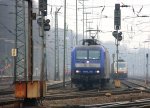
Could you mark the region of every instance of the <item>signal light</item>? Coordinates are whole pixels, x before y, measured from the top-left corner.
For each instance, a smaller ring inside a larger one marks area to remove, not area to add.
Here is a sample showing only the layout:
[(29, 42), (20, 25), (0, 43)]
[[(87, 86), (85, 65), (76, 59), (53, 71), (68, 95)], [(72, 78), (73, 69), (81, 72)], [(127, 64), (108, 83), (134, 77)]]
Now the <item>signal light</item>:
[(114, 17), (114, 29), (117, 30), (121, 29), (121, 15), (120, 4), (115, 4)]
[[(122, 32), (117, 33), (119, 32), (116, 31), (113, 31), (112, 34), (116, 39), (118, 39), (118, 41), (121, 41), (122, 39)], [(117, 37), (118, 34), (118, 38)]]

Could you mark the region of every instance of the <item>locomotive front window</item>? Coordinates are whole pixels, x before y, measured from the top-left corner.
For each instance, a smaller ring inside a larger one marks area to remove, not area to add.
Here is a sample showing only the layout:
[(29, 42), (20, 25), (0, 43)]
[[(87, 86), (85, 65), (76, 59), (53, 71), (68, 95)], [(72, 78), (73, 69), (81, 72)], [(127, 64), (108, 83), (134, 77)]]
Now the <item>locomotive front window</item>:
[(100, 59), (100, 51), (94, 50), (89, 50), (89, 59)]
[[(118, 63), (118, 68), (121, 69), (125, 69), (126, 68), (126, 64), (122, 63)], [(116, 66), (117, 68), (117, 64), (116, 62)]]
[(87, 59), (87, 51), (85, 50), (77, 50), (76, 55), (76, 59)]

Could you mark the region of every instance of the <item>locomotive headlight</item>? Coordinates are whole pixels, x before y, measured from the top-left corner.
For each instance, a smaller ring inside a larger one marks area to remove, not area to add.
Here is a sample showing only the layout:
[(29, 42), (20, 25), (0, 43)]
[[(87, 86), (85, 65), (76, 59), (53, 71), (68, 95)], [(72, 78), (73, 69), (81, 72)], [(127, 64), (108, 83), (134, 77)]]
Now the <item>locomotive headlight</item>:
[(98, 71), (97, 69), (96, 73), (100, 73), (99, 69)]
[(76, 69), (76, 73), (79, 73), (81, 71), (77, 70)]
[(89, 61), (86, 61), (86, 63), (89, 63)]

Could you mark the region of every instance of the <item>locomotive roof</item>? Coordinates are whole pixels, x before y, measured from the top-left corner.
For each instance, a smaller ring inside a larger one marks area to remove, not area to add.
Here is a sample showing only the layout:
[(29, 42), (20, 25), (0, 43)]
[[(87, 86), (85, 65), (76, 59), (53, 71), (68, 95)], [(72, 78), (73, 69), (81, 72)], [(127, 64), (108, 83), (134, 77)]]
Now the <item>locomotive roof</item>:
[(98, 49), (99, 48), (103, 50), (104, 51), (108, 52), (107, 48), (102, 45), (93, 45), (87, 46), (89, 45), (85, 46), (87, 45), (80, 45), (78, 46), (77, 46), (73, 49)]
[(85, 45), (80, 45), (75, 47), (78, 49), (79, 48), (99, 48), (104, 46), (101, 45), (89, 45), (91, 46)]
[(126, 61), (122, 59), (118, 59), (118, 62), (124, 62)]
[(97, 40), (97, 39), (91, 38), (93, 39), (83, 39), (82, 41), (82, 45), (89, 45), (87, 46), (94, 45), (100, 45), (101, 44), (100, 41)]
[(88, 45), (90, 46), (86, 45), (79, 45), (75, 47), (72, 49), (72, 52), (74, 52), (74, 51), (79, 49), (80, 50), (85, 50), (83, 49), (87, 50), (90, 49), (101, 50), (103, 52), (107, 52), (105, 53), (109, 54), (109, 52), (107, 48), (102, 45)]

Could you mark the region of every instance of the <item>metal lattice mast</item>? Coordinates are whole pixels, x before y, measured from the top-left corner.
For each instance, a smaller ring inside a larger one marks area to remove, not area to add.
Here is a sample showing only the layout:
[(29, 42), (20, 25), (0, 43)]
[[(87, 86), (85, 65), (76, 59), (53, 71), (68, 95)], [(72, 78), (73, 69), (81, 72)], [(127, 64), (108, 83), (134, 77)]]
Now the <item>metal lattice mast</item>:
[(15, 46), (17, 50), (17, 54), (14, 61), (15, 61), (14, 64), (15, 62), (14, 67), (15, 65), (14, 70), (14, 77), (15, 77), (14, 81), (24, 81), (28, 80), (26, 78), (27, 74), (26, 76), (26, 45), (25, 30), (25, 7), (24, 0), (16, 0), (16, 33)]
[[(59, 75), (59, 46), (58, 43), (59, 45), (58, 38), (58, 11), (60, 11), (56, 9), (55, 16), (55, 73), (54, 80), (60, 80)], [(60, 9), (60, 8), (59, 7), (59, 9)]]

